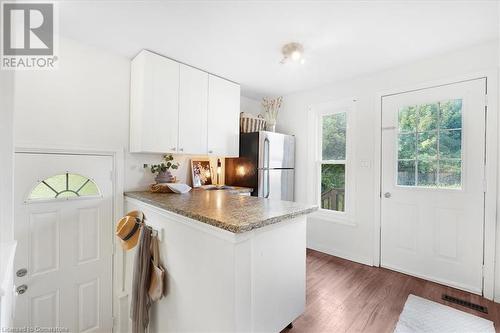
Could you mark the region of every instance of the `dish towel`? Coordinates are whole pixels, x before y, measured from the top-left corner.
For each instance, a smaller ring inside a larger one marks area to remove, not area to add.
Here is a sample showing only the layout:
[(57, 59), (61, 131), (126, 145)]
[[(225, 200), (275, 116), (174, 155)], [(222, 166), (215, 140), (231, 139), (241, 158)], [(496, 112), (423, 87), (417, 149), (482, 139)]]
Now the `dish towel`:
[(151, 244), (151, 230), (143, 224), (142, 227), (139, 243), (135, 257), (132, 292), (131, 307), (132, 333), (145, 333), (149, 323), (149, 310), (151, 306), (151, 300), (148, 294), (151, 270), (151, 254), (150, 250)]

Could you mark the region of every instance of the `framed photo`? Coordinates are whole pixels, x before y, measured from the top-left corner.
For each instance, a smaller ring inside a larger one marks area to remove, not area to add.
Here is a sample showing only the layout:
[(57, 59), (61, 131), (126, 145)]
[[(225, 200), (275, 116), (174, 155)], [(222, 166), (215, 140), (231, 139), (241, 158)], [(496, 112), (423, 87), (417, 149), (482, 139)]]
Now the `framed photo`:
[(212, 185), (212, 171), (209, 158), (196, 158), (191, 160), (192, 180), (194, 188), (199, 187), (205, 185)]

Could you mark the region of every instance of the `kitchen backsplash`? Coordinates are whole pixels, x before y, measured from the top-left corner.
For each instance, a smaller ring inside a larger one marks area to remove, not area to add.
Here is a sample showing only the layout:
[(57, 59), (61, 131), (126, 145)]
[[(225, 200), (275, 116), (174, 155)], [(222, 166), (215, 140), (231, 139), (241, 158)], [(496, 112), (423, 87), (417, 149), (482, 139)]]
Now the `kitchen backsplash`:
[[(162, 161), (162, 154), (129, 154), (126, 155), (125, 168), (125, 191), (140, 190), (144, 190), (149, 188), (150, 184), (154, 183), (154, 175), (150, 172), (149, 168), (145, 169), (143, 167), (144, 164), (156, 164)], [(175, 163), (177, 161), (180, 165), (177, 170), (172, 170), (172, 174), (176, 177), (178, 182), (187, 184), (192, 187), (191, 174), (191, 167), (190, 162), (192, 158), (202, 157), (204, 156), (185, 155), (173, 154)], [(220, 178), (220, 183), (224, 183), (224, 158), (220, 157), (222, 164), (222, 170)], [(210, 157), (211, 164), (214, 171), (216, 171), (217, 161), (217, 157)], [(216, 179), (213, 180), (215, 183)]]

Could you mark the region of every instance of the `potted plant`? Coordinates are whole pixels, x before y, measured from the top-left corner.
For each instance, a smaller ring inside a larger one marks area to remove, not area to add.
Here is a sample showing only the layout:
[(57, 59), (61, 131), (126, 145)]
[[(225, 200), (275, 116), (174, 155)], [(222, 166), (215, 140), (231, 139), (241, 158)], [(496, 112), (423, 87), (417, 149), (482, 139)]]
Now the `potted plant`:
[[(175, 181), (175, 178), (171, 175), (170, 169), (178, 169), (180, 163), (173, 162), (174, 158), (171, 154), (163, 155), (163, 161), (159, 164), (155, 164), (151, 165), (150, 169), (153, 174), (158, 174), (155, 178), (157, 183), (171, 183)], [(144, 168), (149, 167), (149, 164), (144, 164)]]

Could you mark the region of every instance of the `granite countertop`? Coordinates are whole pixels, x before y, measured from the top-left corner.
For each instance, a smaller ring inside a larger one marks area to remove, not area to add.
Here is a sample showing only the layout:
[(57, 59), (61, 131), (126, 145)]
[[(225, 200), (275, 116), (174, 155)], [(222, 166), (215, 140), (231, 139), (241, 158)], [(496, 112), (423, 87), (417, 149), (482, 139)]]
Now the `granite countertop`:
[(186, 194), (154, 193), (147, 191), (125, 192), (126, 197), (133, 198), (162, 209), (235, 233), (242, 233), (316, 211), (317, 206), (303, 204), (287, 201), (273, 200), (249, 196), (236, 195), (224, 190), (212, 190), (194, 189)]

